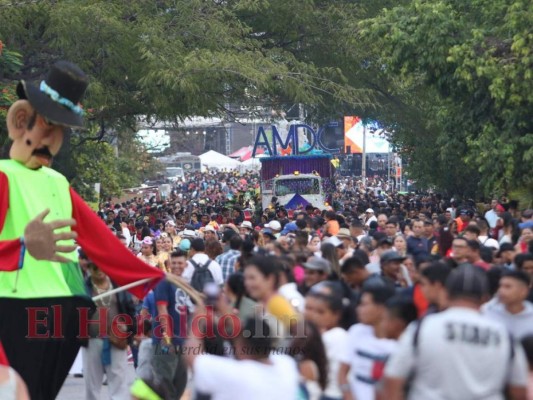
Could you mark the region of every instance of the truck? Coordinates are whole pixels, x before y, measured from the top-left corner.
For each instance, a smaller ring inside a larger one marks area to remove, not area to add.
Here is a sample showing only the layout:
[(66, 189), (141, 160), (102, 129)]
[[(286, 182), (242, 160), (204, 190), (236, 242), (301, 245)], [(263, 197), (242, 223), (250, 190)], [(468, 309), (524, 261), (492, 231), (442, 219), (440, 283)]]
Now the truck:
[(288, 210), (303, 208), (309, 204), (320, 209), (326, 208), (331, 202), (331, 195), (335, 189), (334, 176), (335, 169), (331, 161), (332, 156), (327, 154), (275, 156), (260, 158), (261, 166), (261, 198), (263, 210), (274, 205), (282, 206)]
[(183, 168), (179, 167), (166, 167), (165, 170), (165, 177), (169, 180), (171, 181), (184, 180), (185, 177)]

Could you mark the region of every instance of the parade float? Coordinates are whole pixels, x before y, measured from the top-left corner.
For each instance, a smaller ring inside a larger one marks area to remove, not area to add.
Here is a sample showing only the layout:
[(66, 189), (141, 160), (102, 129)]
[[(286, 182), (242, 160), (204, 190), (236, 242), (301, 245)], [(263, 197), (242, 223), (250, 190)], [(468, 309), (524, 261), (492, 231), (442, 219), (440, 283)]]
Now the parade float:
[(260, 157), (261, 167), (261, 199), (263, 209), (269, 208), (283, 207), (288, 210), (303, 209), (309, 204), (320, 209), (324, 209), (328, 207), (331, 201), (331, 195), (335, 189), (334, 179), (335, 167), (338, 161), (322, 143), (320, 131), (316, 133), (312, 128), (304, 124), (294, 124), (285, 126), (273, 125), (267, 132), (263, 127), (259, 128), (255, 142), (253, 152), (253, 157), (261, 147), (268, 156)]

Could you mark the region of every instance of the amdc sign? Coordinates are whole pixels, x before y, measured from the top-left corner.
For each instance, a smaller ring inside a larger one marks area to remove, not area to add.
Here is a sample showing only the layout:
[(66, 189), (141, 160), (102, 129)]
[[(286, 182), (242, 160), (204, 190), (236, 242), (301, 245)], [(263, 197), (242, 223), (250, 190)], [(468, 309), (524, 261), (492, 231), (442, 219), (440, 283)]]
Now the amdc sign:
[[(309, 153), (315, 150), (321, 150), (327, 153), (338, 154), (341, 152), (341, 148), (329, 148), (324, 145), (322, 137), (325, 132), (327, 127), (336, 123), (321, 127), (316, 133), (312, 127), (305, 124), (296, 124), (290, 125), (285, 141), (279, 133), (278, 129), (275, 125), (271, 125), (272, 135), (270, 142), (268, 136), (263, 127), (259, 127), (253, 149), (252, 157), (255, 157), (258, 146), (263, 146), (268, 153), (272, 156), (278, 156), (278, 145), (281, 150), (281, 155), (291, 154), (292, 155), (301, 155)], [(299, 138), (298, 129), (302, 129), (304, 133), (310, 137), (311, 141), (306, 143), (299, 143)], [(306, 146), (301, 148), (302, 145)]]

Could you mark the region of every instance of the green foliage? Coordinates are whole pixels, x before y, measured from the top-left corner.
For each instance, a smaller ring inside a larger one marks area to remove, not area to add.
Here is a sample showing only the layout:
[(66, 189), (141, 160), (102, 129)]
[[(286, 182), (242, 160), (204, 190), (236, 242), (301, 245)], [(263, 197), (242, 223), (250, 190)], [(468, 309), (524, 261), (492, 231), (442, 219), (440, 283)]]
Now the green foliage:
[[(194, 0), (37, 1), (15, 7), (0, 7), (0, 36), (8, 47), (23, 54), (23, 68), (10, 72), (10, 80), (22, 76), (38, 80), (52, 61), (68, 58), (81, 66), (92, 79), (84, 104), (91, 129), (73, 141), (73, 154), (87, 152), (95, 156), (90, 161), (116, 166), (107, 150), (97, 151), (99, 141), (112, 139), (94, 134), (103, 128), (119, 133), (119, 154), (140, 156), (126, 146), (134, 142), (138, 116), (177, 123), (189, 116), (227, 115), (227, 104), (278, 108), (286, 104), (305, 103), (308, 119), (319, 121), (347, 115), (360, 115), (380, 121), (392, 134), (391, 139), (409, 163), (409, 173), (420, 185), (467, 196), (511, 191), (519, 187), (533, 192), (533, 178), (529, 168), (533, 159), (533, 120), (530, 115), (533, 101), (533, 35), (531, 31), (533, 2), (521, 0), (297, 0), (238, 0), (216, 1)], [(87, 175), (79, 161), (75, 169), (64, 167), (79, 188), (98, 178)], [(125, 162), (116, 167), (141, 180), (134, 163)], [(117, 190), (110, 179), (108, 193)], [(124, 187), (134, 183), (124, 176)]]
[(73, 137), (71, 143), (71, 152), (73, 163), (73, 167), (77, 172), (71, 183), (74, 188), (85, 199), (89, 201), (98, 201), (98, 196), (94, 189), (95, 183), (101, 183), (100, 199), (121, 195), (121, 189), (136, 186), (159, 170), (159, 165), (148, 157), (141, 144), (136, 141), (131, 141), (120, 146), (122, 150), (117, 154), (116, 148), (104, 141), (89, 141), (80, 146), (80, 137)]
[[(147, 116), (150, 121), (163, 120), (177, 123), (189, 116), (227, 115), (227, 104), (233, 104), (274, 107), (301, 102), (307, 104), (312, 117), (317, 119), (334, 109), (372, 106), (373, 100), (368, 90), (351, 84), (348, 72), (338, 67), (341, 60), (346, 65), (354, 65), (343, 56), (352, 54), (342, 39), (353, 24), (353, 18), (359, 11), (355, 4), (347, 1), (273, 1), (231, 0), (226, 2), (197, 0), (131, 0), (89, 1), (65, 0), (60, 2), (42, 1), (23, 4), (16, 7), (0, 7), (0, 34), (11, 47), (24, 54), (24, 66), (19, 75), (35, 80), (42, 79), (48, 65), (59, 59), (68, 59), (78, 64), (89, 76), (91, 81), (84, 103), (84, 108), (91, 111), (89, 118), (89, 132), (97, 131), (101, 126), (125, 136), (119, 146), (132, 140), (139, 116)], [(83, 162), (77, 162), (75, 170), (67, 167), (73, 163), (58, 162), (62, 172), (71, 176), (79, 189), (81, 181), (88, 184), (96, 180), (82, 169)], [(95, 144), (84, 140), (91, 134), (83, 134), (79, 151), (93, 154)], [(106, 151), (93, 159), (105, 164)]]
[(13, 76), (18, 73), (22, 65), (22, 57), (20, 54), (5, 47), (2, 41), (0, 39), (0, 148), (4, 145), (7, 140), (7, 133), (5, 120), (9, 106), (17, 99), (15, 91), (15, 83), (13, 80)]
[[(410, 174), (426, 184), (431, 183), (455, 193), (503, 193), (515, 188), (524, 188), (533, 192), (533, 180), (530, 167), (533, 156), (533, 120), (531, 116), (533, 97), (532, 63), (533, 35), (530, 30), (533, 19), (533, 3), (516, 0), (477, 0), (472, 2), (413, 0), (407, 5), (386, 10), (362, 26), (360, 38), (376, 44), (374, 56), (388, 75), (408, 83), (408, 88), (418, 93), (419, 87), (433, 98), (423, 95), (409, 103), (419, 111), (417, 117), (426, 138), (413, 144), (412, 119), (397, 127), (396, 141), (398, 145), (408, 144), (405, 149), (411, 160)], [(395, 83), (392, 90), (398, 90), (403, 85)], [(437, 169), (426, 168), (433, 161)], [(447, 184), (444, 178), (447, 174), (450, 178)], [(469, 178), (461, 182), (461, 175)]]

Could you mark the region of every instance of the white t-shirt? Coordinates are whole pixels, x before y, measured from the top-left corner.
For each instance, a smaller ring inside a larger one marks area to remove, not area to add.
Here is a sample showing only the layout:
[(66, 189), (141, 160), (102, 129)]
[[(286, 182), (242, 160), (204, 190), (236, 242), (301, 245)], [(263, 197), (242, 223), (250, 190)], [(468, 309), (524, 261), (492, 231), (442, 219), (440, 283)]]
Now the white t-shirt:
[(296, 283), (290, 282), (283, 285), (278, 288), (278, 293), (288, 301), (298, 312), (303, 313), (305, 308), (305, 299), (298, 290)]
[(377, 217), (374, 215), (372, 215), (365, 223), (366, 226), (369, 226), (371, 222), (376, 221), (377, 223)]
[(378, 338), (375, 336), (373, 327), (363, 324), (356, 324), (349, 328), (346, 349), (341, 356), (340, 362), (350, 365), (349, 379), (352, 393), (357, 400), (375, 400), (375, 385), (382, 377), (384, 365), (389, 356), (396, 346), (396, 342), (392, 340)]
[(346, 349), (348, 337), (348, 334), (343, 328), (337, 327), (327, 331), (322, 334), (322, 338), (326, 351), (328, 362), (328, 380), (324, 395), (333, 398), (342, 398), (342, 392), (340, 389), (338, 382), (338, 373), (342, 357)]
[(517, 386), (526, 386), (528, 369), (522, 347), (515, 345), (514, 356), (511, 357), (510, 337), (504, 326), (483, 316), (478, 312), (471, 309), (454, 307), (440, 313), (425, 317), (420, 328), (416, 352), (413, 346), (413, 339), (417, 324), (411, 324), (401, 337), (396, 351), (391, 356), (385, 368), (385, 377), (408, 379), (414, 371), (414, 377), (408, 399), (440, 400), (459, 399), (503, 400), (503, 390), (507, 383)]
[(293, 400), (297, 398), (299, 379), (299, 375), (296, 363), (291, 357), (284, 355), (274, 355), (270, 356), (271, 365), (249, 360), (238, 360), (210, 355), (199, 355), (194, 362), (194, 387), (197, 392), (210, 395), (212, 400), (262, 400), (285, 399)]
[(482, 246), (491, 247), (497, 249), (495, 250), (499, 250), (500, 245), (499, 245), (498, 241), (492, 238), (490, 238), (487, 236), (480, 236), (479, 235), (478, 240)]
[[(212, 259), (208, 267), (209, 271), (211, 271), (215, 283), (221, 286), (224, 282), (221, 266), (215, 261)], [(194, 272), (194, 267), (189, 260), (187, 266), (184, 270), (182, 277), (186, 282), (190, 283)], [(199, 265), (205, 265), (209, 259), (206, 253), (198, 253), (193, 256), (192, 259), (194, 261)]]
[(497, 223), (497, 221), (499, 218), (497, 212), (491, 209), (492, 210), (487, 211), (484, 216), (488, 223), (490, 227), (491, 228), (495, 228)]

